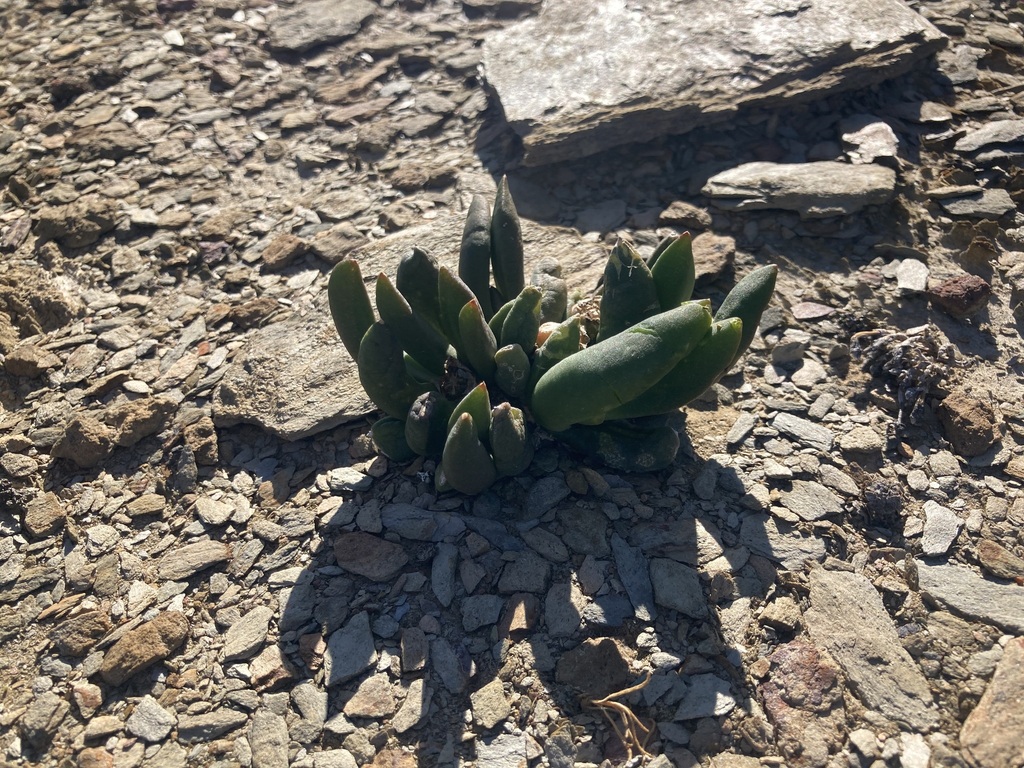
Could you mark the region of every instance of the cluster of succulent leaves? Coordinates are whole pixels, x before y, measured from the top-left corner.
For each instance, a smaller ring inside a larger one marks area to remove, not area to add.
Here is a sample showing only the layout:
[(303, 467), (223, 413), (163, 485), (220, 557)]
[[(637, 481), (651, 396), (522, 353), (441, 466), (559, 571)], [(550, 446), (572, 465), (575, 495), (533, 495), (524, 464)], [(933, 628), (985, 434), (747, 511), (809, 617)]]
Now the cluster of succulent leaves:
[(773, 264), (754, 270), (734, 287), (714, 316), (708, 300), (691, 300), (696, 275), (689, 233), (665, 239), (645, 261), (630, 243), (620, 240), (612, 250), (599, 291), (572, 306), (557, 261), (541, 258), (526, 285), (520, 223), (506, 180), (502, 179), (492, 209), (482, 196), (474, 196), (468, 212), (456, 275), (419, 247), (401, 260), (394, 283), (383, 273), (376, 278), (376, 317), (356, 260), (345, 259), (333, 269), (328, 289), (331, 314), (345, 347), (357, 362), (362, 387), (385, 415), (373, 424), (372, 436), (380, 451), (397, 462), (421, 455), (440, 459), (435, 484), (470, 494), (484, 491), (499, 477), (516, 475), (530, 464), (534, 447), (529, 424), (535, 423), (575, 449), (621, 471), (656, 470), (672, 463), (680, 444), (666, 417), (704, 392), (731, 368), (748, 346), (774, 290), (777, 269)]

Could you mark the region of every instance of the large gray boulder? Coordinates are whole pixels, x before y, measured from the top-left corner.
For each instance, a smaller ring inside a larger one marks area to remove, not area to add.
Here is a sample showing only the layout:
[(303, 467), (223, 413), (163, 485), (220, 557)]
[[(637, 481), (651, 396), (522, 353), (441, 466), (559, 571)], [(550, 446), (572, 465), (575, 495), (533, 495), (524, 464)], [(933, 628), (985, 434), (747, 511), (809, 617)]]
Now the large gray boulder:
[(686, 131), (731, 117), (741, 106), (770, 106), (819, 98), (833, 92), (870, 85), (898, 75), (945, 44), (945, 36), (900, 0), (687, 0), (651, 0), (642, 4), (613, 0), (546, 0), (539, 14), (495, 32), (484, 41), (484, 71), (513, 130), (522, 137), (527, 166), (583, 157), (613, 146)]

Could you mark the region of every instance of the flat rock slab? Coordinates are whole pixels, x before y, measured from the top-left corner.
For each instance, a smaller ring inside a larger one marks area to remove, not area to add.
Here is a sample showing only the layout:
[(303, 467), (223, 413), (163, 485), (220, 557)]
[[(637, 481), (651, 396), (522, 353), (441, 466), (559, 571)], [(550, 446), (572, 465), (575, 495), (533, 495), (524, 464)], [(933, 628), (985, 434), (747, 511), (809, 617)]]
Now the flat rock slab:
[(370, 627), (369, 614), (363, 611), (351, 618), (347, 624), (334, 632), (328, 640), (324, 661), (325, 680), (328, 686), (344, 682), (357, 676), (374, 664), (377, 659), (373, 635)]
[(919, 585), (922, 593), (936, 603), (962, 616), (995, 625), (1007, 632), (1024, 633), (1024, 589), (1016, 585), (1003, 585), (986, 580), (968, 568), (956, 565), (929, 565), (917, 560)]
[(1024, 141), (1024, 119), (1007, 119), (988, 122), (979, 128), (968, 132), (960, 139), (955, 142), (954, 149), (961, 152), (972, 152), (995, 145), (1011, 144)]
[(673, 720), (682, 721), (708, 717), (718, 717), (727, 714), (735, 708), (736, 700), (732, 693), (729, 681), (710, 673), (690, 676), (687, 680), (687, 690), (675, 713)]
[(347, 571), (371, 580), (381, 582), (389, 581), (398, 574), (408, 561), (408, 556), (400, 545), (361, 531), (342, 532), (336, 539), (334, 549), (338, 565)]
[[(362, 390), (356, 366), (339, 339), (330, 316), (326, 293), (328, 275), (323, 275), (323, 292), (301, 313), (252, 332), (213, 392), (213, 419), (218, 427), (252, 423), (285, 440), (298, 440), (365, 416), (377, 409)], [(360, 264), (361, 272), (368, 285), (371, 303), (375, 301), (372, 282), (381, 271), (394, 278), (399, 261), (416, 246), (435, 254), (440, 264), (456, 269), (465, 213), (455, 213), (423, 225), (406, 229), (369, 244), (351, 254)], [(526, 221), (522, 222), (527, 276), (536, 260), (549, 255), (559, 260), (570, 289), (593, 290), (602, 274), (609, 250), (604, 245), (586, 242), (573, 230), (555, 227), (537, 227)], [(493, 201), (494, 185), (480, 190)]]
[(641, 5), (614, 0), (582, 4), (573, 0), (546, 0), (539, 14), (495, 32), (484, 41), (484, 74), (496, 92), (510, 126), (522, 138), (525, 165), (537, 165), (583, 157), (619, 145), (687, 131), (727, 119), (743, 106), (771, 106), (815, 99), (831, 93), (872, 84), (903, 74), (917, 61), (942, 47), (945, 38), (939, 31), (899, 0), (780, 0), (725, 3), (702, 0), (687, 3), (684, 19), (675, 0), (654, 0)]
[(741, 524), (740, 540), (742, 544), (755, 553), (781, 564), (789, 570), (801, 570), (809, 560), (821, 562), (826, 554), (826, 547), (823, 539), (802, 534), (797, 528), (767, 515), (755, 514), (745, 516)]
[(812, 571), (810, 577), (811, 608), (803, 615), (814, 644), (827, 651), (843, 669), (858, 697), (868, 708), (917, 730), (928, 730), (939, 722), (935, 710), (929, 706), (931, 694), (927, 681), (902, 644), (878, 593), (867, 578), (859, 574), (818, 569)]
[(366, 19), (373, 14), (376, 6), (368, 0), (317, 0), (302, 2), (292, 9), (273, 18), (269, 26), (269, 46), (274, 50), (301, 53), (319, 46), (343, 40), (356, 34)]
[(323, 293), (304, 316), (296, 316), (254, 331), (219, 383), (214, 394), (213, 416), (216, 426), (228, 427), (242, 423), (255, 424), (283, 439), (294, 440), (324, 431), (372, 412), (374, 408), (359, 384), (357, 367), (342, 345), (329, 314), (326, 297), (326, 275)]
[(986, 219), (997, 219), (1017, 208), (1007, 189), (996, 189), (987, 189), (978, 194), (965, 197), (941, 200), (940, 204), (948, 213), (957, 216)]
[(868, 205), (882, 204), (890, 200), (895, 192), (896, 174), (892, 169), (873, 164), (855, 165), (831, 161), (790, 164), (764, 162), (746, 163), (711, 177), (702, 190), (718, 207), (733, 210), (783, 209), (797, 211), (803, 219), (811, 219), (851, 214)]
[(1024, 753), (1024, 709), (1020, 706), (1024, 689), (1024, 638), (1019, 637), (1008, 641), (994, 675), (981, 699), (966, 721), (960, 733), (960, 742), (973, 764), (982, 768), (1008, 767), (1021, 764), (1021, 757)]

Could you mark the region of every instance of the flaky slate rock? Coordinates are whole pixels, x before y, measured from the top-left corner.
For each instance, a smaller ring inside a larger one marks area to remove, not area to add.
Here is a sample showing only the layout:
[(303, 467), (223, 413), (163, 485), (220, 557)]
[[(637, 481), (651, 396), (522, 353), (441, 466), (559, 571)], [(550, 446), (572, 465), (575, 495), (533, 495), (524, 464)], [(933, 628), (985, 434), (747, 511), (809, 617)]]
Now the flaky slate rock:
[(189, 621), (182, 612), (166, 611), (159, 614), (153, 619), (128, 632), (108, 650), (99, 668), (99, 673), (105, 682), (114, 686), (120, 685), (139, 672), (170, 656), (184, 643), (189, 631)]
[(984, 219), (997, 219), (1015, 210), (1016, 206), (1008, 191), (1000, 188), (986, 189), (977, 194), (963, 197), (939, 200), (940, 204), (950, 215)]
[(266, 606), (258, 606), (249, 611), (229, 627), (224, 638), (224, 646), (222, 650), (222, 660), (231, 661), (250, 658), (256, 654), (264, 643), (269, 629), (269, 623), (274, 613), (272, 609)]
[(573, 0), (547, 0), (538, 15), (491, 34), (484, 44), (484, 74), (496, 92), (510, 126), (523, 140), (525, 164), (536, 165), (582, 157), (616, 145), (649, 139), (728, 119), (742, 106), (770, 106), (819, 98), (826, 94), (876, 83), (906, 72), (913, 63), (942, 47), (944, 36), (898, 0), (817, 0), (729, 3), (701, 0), (687, 3), (684, 19), (675, 0), (657, 0), (637, 6), (630, 3), (580, 3)]
[(876, 165), (855, 165), (831, 161), (791, 164), (764, 162), (746, 163), (711, 177), (702, 190), (719, 207), (732, 210), (784, 209), (798, 212), (802, 218), (809, 219), (852, 214), (866, 206), (886, 203), (895, 193), (896, 173), (891, 169)]
[(781, 491), (783, 505), (802, 519), (809, 521), (815, 521), (831, 515), (838, 515), (842, 513), (843, 509), (842, 501), (838, 496), (823, 485), (813, 481), (793, 480), (789, 491)]
[(1024, 751), (1024, 708), (1021, 703), (1024, 692), (1024, 638), (1018, 636), (1007, 643), (997, 668), (982, 697), (960, 730), (960, 742), (972, 765), (982, 768), (1013, 768), (1020, 765)]
[(678, 611), (682, 614), (694, 618), (705, 618), (708, 612), (707, 605), (697, 571), (681, 563), (665, 558), (653, 558), (650, 564), (650, 577), (653, 587), (654, 603)]
[(376, 662), (377, 658), (373, 635), (370, 628), (369, 614), (364, 611), (355, 615), (342, 627), (331, 634), (324, 657), (325, 682), (328, 686), (343, 682), (357, 676)]
[(319, 46), (343, 40), (356, 34), (366, 19), (373, 14), (376, 6), (367, 0), (317, 0), (298, 3), (294, 8), (273, 18), (269, 26), (269, 46), (274, 50), (301, 53)]
[(961, 152), (972, 152), (995, 145), (1010, 144), (1024, 141), (1024, 119), (1006, 119), (988, 122), (979, 128), (968, 132), (954, 144), (954, 150)]
[(361, 388), (355, 363), (345, 352), (330, 317), (324, 293), (303, 317), (296, 316), (254, 331), (215, 389), (212, 418), (218, 427), (234, 426), (241, 423), (255, 424), (284, 439), (295, 440), (333, 428), (345, 422), (365, 415), (375, 409)]
[(211, 540), (203, 540), (173, 548), (160, 557), (157, 566), (157, 574), (159, 579), (167, 581), (177, 581), (189, 578), (199, 572), (216, 564), (230, 560), (232, 551), (230, 546), (222, 542)]
[(1005, 631), (1019, 634), (1024, 633), (1024, 590), (1016, 585), (998, 584), (984, 579), (968, 568), (957, 565), (929, 565), (922, 561), (917, 561), (920, 590), (928, 599), (960, 615), (997, 626)]
[(736, 700), (730, 689), (729, 681), (711, 673), (694, 675), (688, 678), (686, 692), (674, 715), (673, 720), (681, 721), (707, 717), (717, 717), (727, 714), (735, 708)]
[(22, 742), (31, 750), (42, 751), (48, 748), (61, 723), (70, 712), (70, 705), (63, 697), (52, 691), (45, 691), (32, 699), (30, 704), (21, 716), (19, 725)]
[(336, 540), (334, 549), (338, 565), (347, 571), (374, 581), (387, 582), (399, 573), (408, 561), (408, 556), (402, 546), (362, 531), (340, 533)]
[(284, 717), (267, 709), (261, 709), (254, 714), (249, 733), (249, 740), (252, 751), (252, 768), (286, 768), (289, 764), (289, 731)]
[(640, 547), (632, 547), (617, 534), (613, 533), (611, 537), (611, 546), (618, 576), (624, 587), (638, 619), (649, 622), (658, 617), (654, 602), (654, 594), (646, 559)]
[(902, 645), (878, 592), (864, 575), (816, 568), (810, 574), (810, 592), (811, 608), (805, 612), (804, 619), (814, 644), (827, 651), (843, 670), (856, 694), (866, 707), (916, 730), (926, 730), (935, 726), (939, 719), (930, 704), (932, 698), (928, 683), (918, 667)]

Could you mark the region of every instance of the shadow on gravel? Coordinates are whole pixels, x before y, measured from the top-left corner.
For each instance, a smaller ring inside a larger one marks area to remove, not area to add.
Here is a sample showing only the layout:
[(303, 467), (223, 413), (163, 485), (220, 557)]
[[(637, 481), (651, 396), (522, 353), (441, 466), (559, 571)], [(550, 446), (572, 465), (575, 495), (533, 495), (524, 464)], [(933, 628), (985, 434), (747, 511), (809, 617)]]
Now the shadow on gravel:
[[(742, 509), (733, 494), (713, 501), (714, 515), (687, 491), (703, 463), (685, 442), (676, 466), (660, 475), (602, 476), (609, 486), (595, 493), (596, 472), (587, 492), (571, 493), (563, 478), (581, 467), (549, 443), (541, 447), (529, 477), (508, 480), (474, 500), (455, 494), (435, 498), (425, 477), (394, 470), (366, 492), (345, 493), (336, 508), (323, 514), (311, 563), (269, 576), (280, 588), (280, 652), (290, 690), (307, 681), (328, 695), (322, 747), (348, 749), (360, 764), (385, 751), (395, 765), (437, 766), (475, 759), (479, 765), (513, 765), (544, 753), (552, 764), (625, 759), (646, 746), (671, 756), (686, 746), (697, 755), (714, 754), (723, 719), (730, 712), (756, 709), (742, 666), (746, 640), (733, 629), (746, 626), (752, 602), (761, 603), (777, 578), (765, 516)], [(716, 514), (745, 516), (742, 541), (715, 522)], [(637, 691), (614, 700), (623, 706), (594, 706), (594, 701), (644, 682), (648, 670), (653, 676)], [(522, 730), (530, 721), (546, 727), (547, 753)], [(734, 470), (722, 468), (717, 479), (723, 487), (743, 487)], [(360, 536), (357, 553), (339, 543)], [(417, 763), (394, 750), (412, 747)]]

